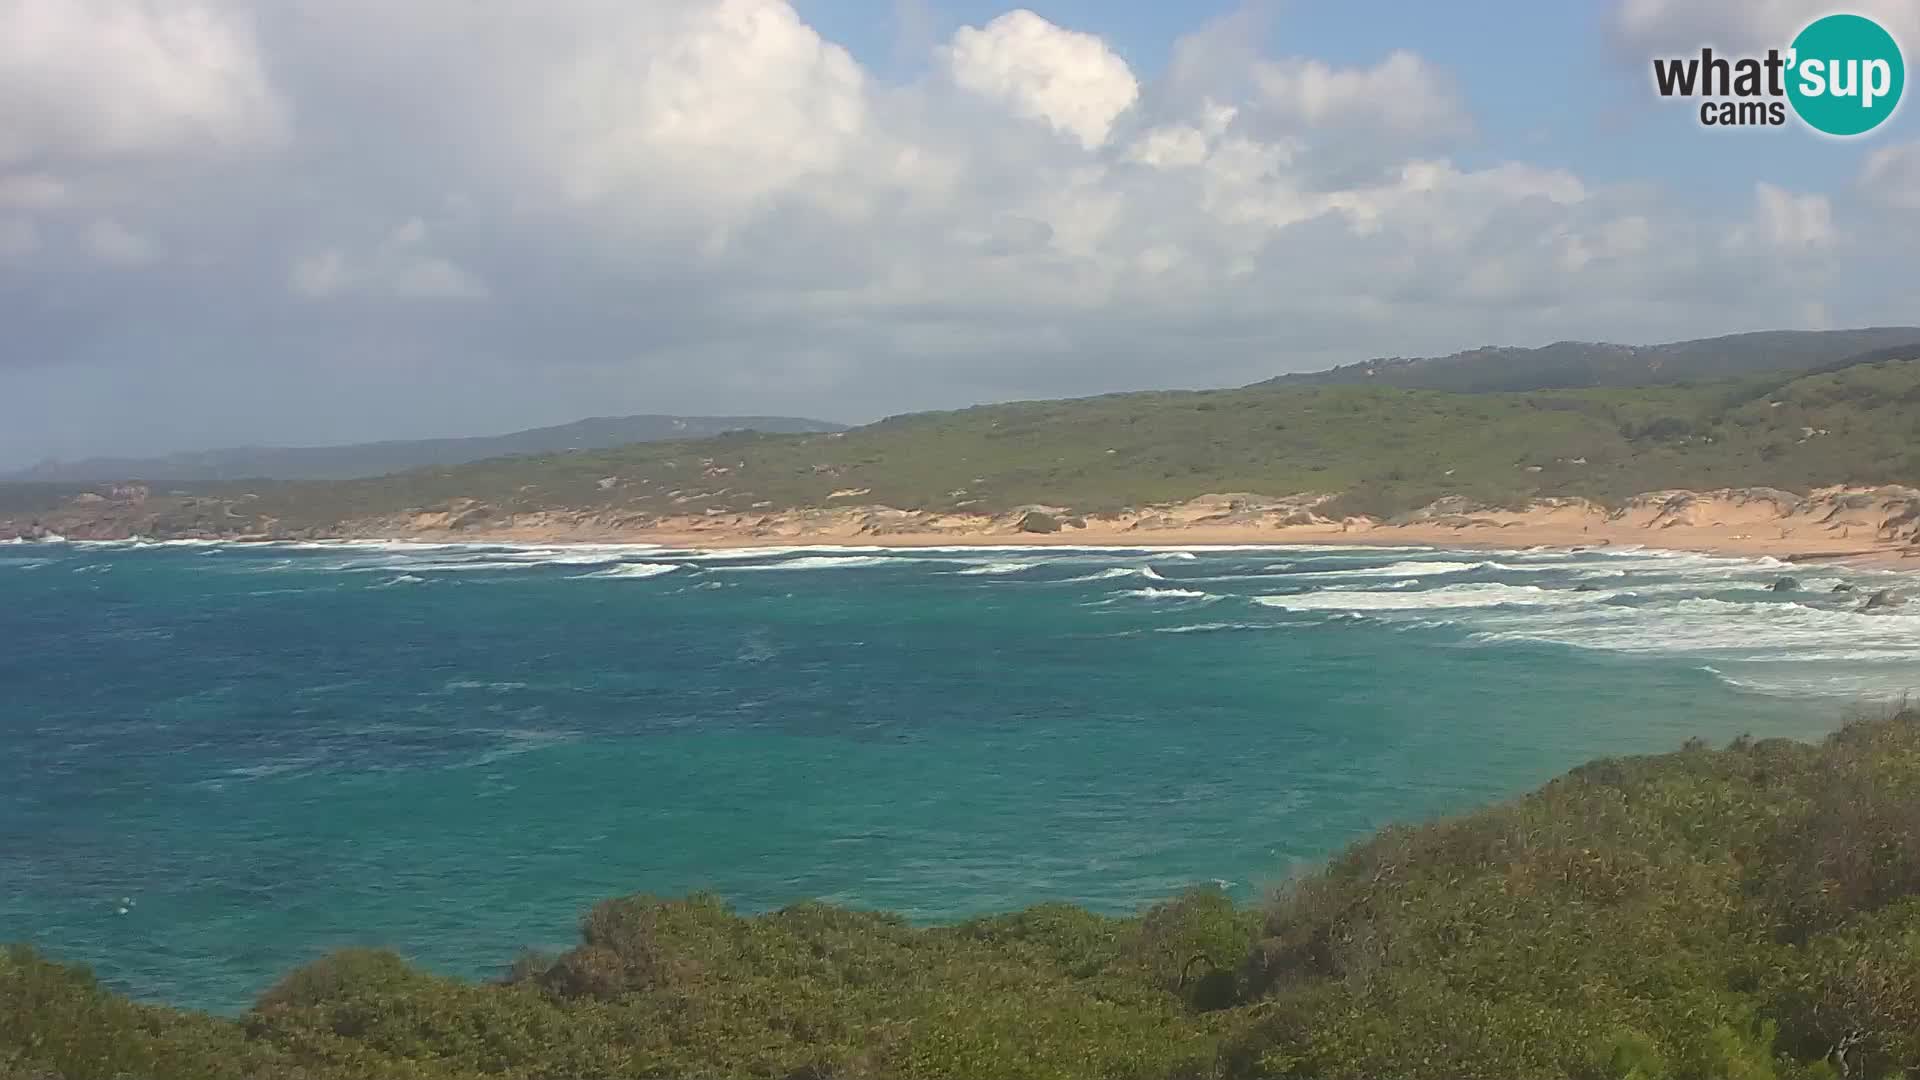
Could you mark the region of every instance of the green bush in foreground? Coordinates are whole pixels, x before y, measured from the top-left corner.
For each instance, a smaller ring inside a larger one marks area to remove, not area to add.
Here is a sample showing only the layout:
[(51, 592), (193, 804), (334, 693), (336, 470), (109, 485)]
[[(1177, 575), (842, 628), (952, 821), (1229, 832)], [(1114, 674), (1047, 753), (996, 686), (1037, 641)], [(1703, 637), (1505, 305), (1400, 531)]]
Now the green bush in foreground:
[(893, 916), (809, 905), (743, 918), (712, 897), (611, 899), (584, 917), (579, 945), (559, 957), (524, 956), (498, 984), (475, 984), (420, 972), (388, 952), (347, 950), (288, 975), (241, 1018), (221, 1019), (132, 1003), (21, 947), (0, 955), (0, 1080), (58, 1077), (454, 1078), (458, 1077), (1071, 1078), (1575, 1078), (1579, 1080), (1799, 1080), (1920, 1076), (1920, 713), (1852, 725), (1818, 747), (1779, 740), (1591, 763), (1521, 799), (1451, 821), (1382, 831), (1252, 912), (1204, 888), (1126, 919), (1054, 904), (944, 927), (916, 928)]

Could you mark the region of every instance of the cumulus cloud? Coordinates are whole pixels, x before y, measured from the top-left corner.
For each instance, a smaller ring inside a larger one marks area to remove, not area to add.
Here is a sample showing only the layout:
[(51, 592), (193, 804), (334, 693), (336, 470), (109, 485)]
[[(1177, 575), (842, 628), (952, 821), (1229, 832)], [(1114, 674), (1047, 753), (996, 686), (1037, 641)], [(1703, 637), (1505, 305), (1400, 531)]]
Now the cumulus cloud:
[(1335, 124), (1376, 125), (1400, 134), (1455, 134), (1471, 126), (1464, 107), (1449, 79), (1420, 56), (1404, 50), (1395, 52), (1373, 67), (1338, 68), (1314, 59), (1300, 58), (1257, 64), (1254, 78), (1261, 95), (1261, 103), (1268, 111), (1313, 127)]
[(1104, 145), (1117, 118), (1136, 103), (1140, 88), (1128, 64), (1095, 35), (1064, 29), (1024, 9), (1002, 15), (979, 28), (964, 27), (955, 33), (945, 55), (953, 81), (962, 88), (1004, 104), (1021, 117), (1045, 123), (1089, 149)]
[[(1836, 194), (1765, 187), (1726, 210), (1702, 214), (1652, 185), (1604, 182), (1467, 137), (1476, 126), (1446, 70), (1410, 50), (1343, 66), (1305, 55), (1263, 58), (1251, 8), (1178, 42), (1164, 71), (1138, 73), (1100, 36), (1020, 10), (923, 42), (913, 75), (887, 77), (811, 26), (784, 0), (550, 0), (509, 20), (470, 0), (349, 0), (242, 8), (236, 0), (0, 0), (0, 145), (29, 148), (0, 159), (0, 320), (23, 347), (0, 351), (0, 458), (179, 448), (204, 441), (363, 439), (416, 433), (428, 413), (472, 432), (616, 411), (801, 412), (854, 421), (906, 409), (1155, 386), (1229, 384), (1364, 357), (1570, 337), (1650, 341), (1777, 324), (1819, 288), (1775, 274), (1777, 250), (1842, 254), (1858, 208)], [(1891, 147), (1866, 162), (1856, 194), (1896, 206), (1912, 187), (1910, 157)], [(45, 61), (17, 45), (48, 26), (94, 28), (88, 58)], [(124, 413), (78, 429), (35, 419), (125, 397)], [(1901, 321), (1838, 292), (1830, 315), (1845, 321)], [(14, 107), (73, 88), (57, 124)], [(165, 258), (166, 274), (123, 269)], [(220, 427), (258, 416), (264, 430)]]
[[(1830, 275), (1831, 261), (1823, 257), (1832, 255), (1845, 239), (1835, 224), (1833, 206), (1829, 197), (1815, 193), (1797, 193), (1771, 183), (1762, 182), (1755, 185), (1751, 217), (1729, 229), (1725, 246), (1730, 253), (1737, 255), (1756, 255), (1775, 260), (1775, 265), (1805, 267), (1810, 264), (1783, 261), (1795, 256), (1821, 255), (1823, 259), (1819, 264), (1822, 275)], [(1808, 279), (1809, 288), (1818, 286), (1821, 282)]]
[(616, 18), (560, 53), (528, 86), (526, 122), (569, 196), (589, 201), (617, 194), (676, 199), (687, 193), (734, 208), (770, 196), (806, 176), (834, 172), (866, 124), (865, 74), (844, 49), (826, 42), (782, 0), (723, 0), (715, 6), (681, 5), (666, 18), (644, 15)]
[(1803, 26), (1838, 9), (1872, 18), (1903, 42), (1920, 41), (1920, 6), (1909, 0), (1855, 0), (1838, 8), (1827, 0), (1622, 0), (1615, 13), (1615, 28), (1627, 44), (1638, 49), (1687, 50), (1710, 44), (1724, 48), (1757, 49), (1786, 46)]
[(0, 161), (0, 165), (31, 159), (95, 158), (251, 146), (278, 140), (285, 127), (283, 108), (269, 83), (247, 15), (237, 7), (214, 0), (155, 3), (145, 0), (0, 0)]
[(355, 256), (336, 246), (295, 259), (288, 278), (290, 290), (309, 300), (324, 300), (357, 293), (417, 300), (478, 300), (490, 294), (485, 284), (471, 272), (428, 249), (428, 229), (424, 222), (415, 217), (401, 224), (368, 251)]
[(1867, 158), (1861, 177), (1861, 184), (1871, 198), (1883, 205), (1904, 210), (1920, 210), (1920, 141), (1886, 147), (1873, 151)]
[(1755, 186), (1757, 236), (1773, 248), (1784, 251), (1824, 248), (1834, 245), (1838, 238), (1833, 222), (1832, 206), (1827, 196), (1816, 194), (1796, 194), (1775, 185), (1763, 182)]

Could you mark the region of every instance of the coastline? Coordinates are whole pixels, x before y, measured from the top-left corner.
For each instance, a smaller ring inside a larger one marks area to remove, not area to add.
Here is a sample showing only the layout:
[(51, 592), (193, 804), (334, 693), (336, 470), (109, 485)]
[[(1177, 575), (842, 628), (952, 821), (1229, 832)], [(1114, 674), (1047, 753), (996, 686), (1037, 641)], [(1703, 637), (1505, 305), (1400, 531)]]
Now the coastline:
[(905, 510), (877, 504), (759, 511), (649, 513), (623, 506), (514, 510), (459, 498), (437, 506), (289, 530), (273, 518), (258, 518), (231, 529), (177, 528), (150, 507), (90, 504), (34, 521), (39, 533), (78, 540), (189, 539), (239, 542), (355, 540), (438, 543), (643, 544), (695, 549), (816, 546), (883, 548), (991, 547), (1368, 546), (1423, 546), (1475, 550), (1628, 547), (1920, 571), (1920, 489), (1831, 487), (1804, 495), (1768, 488), (1650, 492), (1613, 507), (1578, 498), (1537, 500), (1522, 509), (1488, 509), (1450, 498), (1389, 520), (1326, 514), (1330, 496), (1306, 494), (1275, 499), (1246, 493), (1205, 495), (1184, 502), (1087, 516), (1063, 506), (1032, 505), (999, 512)]
[[(1806, 499), (1773, 492), (1654, 493), (1612, 512), (1579, 499), (1541, 503), (1525, 509), (1458, 513), (1432, 508), (1414, 521), (1324, 520), (1308, 512), (1250, 509), (1232, 496), (1208, 496), (1175, 506), (1107, 517), (1074, 518), (1064, 509), (1042, 508), (995, 516), (914, 514), (883, 507), (855, 507), (754, 516), (732, 515), (669, 518), (641, 526), (589, 516), (545, 513), (519, 516), (484, 527), (436, 528), (433, 520), (388, 521), (407, 539), (443, 542), (574, 543), (647, 543), (676, 548), (715, 549), (782, 546), (898, 548), (953, 547), (1090, 547), (1145, 548), (1192, 546), (1422, 546), (1477, 550), (1631, 547), (1788, 562), (1830, 562), (1883, 569), (1920, 571), (1920, 548), (1909, 522), (1886, 512), (1889, 492), (1831, 489)], [(1058, 528), (1042, 532), (1023, 527), (1028, 513), (1045, 513)], [(1905, 504), (1903, 491), (1891, 500)]]

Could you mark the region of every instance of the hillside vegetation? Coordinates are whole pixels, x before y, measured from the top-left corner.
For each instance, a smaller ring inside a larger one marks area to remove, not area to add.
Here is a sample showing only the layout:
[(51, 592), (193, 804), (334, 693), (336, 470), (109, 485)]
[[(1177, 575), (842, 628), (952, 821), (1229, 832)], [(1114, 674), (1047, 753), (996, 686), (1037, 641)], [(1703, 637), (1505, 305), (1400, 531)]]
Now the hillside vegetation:
[(1646, 346), (1564, 341), (1538, 348), (1486, 347), (1440, 357), (1376, 359), (1317, 372), (1283, 375), (1273, 382), (1297, 385), (1372, 383), (1409, 388), (1472, 392), (1656, 385), (1816, 369), (1867, 352), (1886, 349), (1913, 351), (1920, 343), (1920, 327), (1893, 327), (1830, 331), (1770, 331)]
[(1673, 387), (1472, 395), (1363, 386), (1297, 388), (1266, 386), (1224, 391), (1131, 394), (1062, 401), (1018, 403), (894, 418), (840, 435), (742, 436), (538, 458), (509, 459), (355, 482), (264, 491), (251, 512), (307, 525), (473, 498), (510, 512), (559, 507), (607, 507), (656, 514), (834, 505), (835, 496), (908, 509), (1006, 509), (1029, 503), (1056, 503), (1092, 513), (1225, 491), (1342, 493), (1348, 511), (1389, 515), (1451, 494), (1498, 505), (1563, 494), (1615, 501), (1647, 490), (1763, 485), (1802, 490), (1818, 484), (1920, 482), (1920, 360), (1869, 363), (1796, 378)]
[(389, 441), (319, 447), (242, 447), (189, 452), (150, 458), (95, 458), (76, 461), (50, 461), (0, 476), (0, 483), (113, 484), (135, 482), (168, 487), (189, 487), (245, 480), (341, 479), (386, 474), (426, 466), (459, 464), (496, 457), (612, 447), (637, 442), (699, 438), (740, 430), (782, 433), (842, 430), (842, 425), (798, 418), (757, 416), (702, 417), (637, 415), (592, 418), (572, 423), (489, 436)]
[[(1484, 506), (1518, 505), (1539, 497), (1581, 496), (1612, 504), (1648, 490), (1766, 486), (1801, 491), (1833, 484), (1920, 483), (1920, 358), (1875, 359), (1813, 374), (1680, 386), (1464, 395), (1378, 386), (1259, 386), (1223, 391), (1138, 393), (907, 415), (842, 433), (786, 435), (737, 434), (697, 441), (649, 443), (564, 454), (508, 458), (343, 482), (240, 487), (92, 506), (49, 523), (75, 535), (336, 534), (370, 518), (480, 504), (489, 520), (538, 510), (586, 511), (639, 527), (659, 516), (877, 504), (908, 510), (1003, 511), (1028, 504), (1054, 504), (1093, 515), (1220, 492), (1338, 495), (1324, 513), (1390, 516), (1453, 495)], [(0, 523), (18, 530), (42, 515), (16, 514)]]
[(559, 957), (524, 956), (494, 984), (476, 984), (420, 972), (390, 952), (343, 951), (288, 975), (242, 1017), (218, 1018), (135, 1004), (23, 948), (0, 954), (0, 1077), (416, 1078), (501, 1077), (1032, 1078), (1567, 1078), (1571, 1080), (1881, 1080), (1920, 1071), (1920, 713), (1851, 725), (1819, 746), (1777, 740), (1590, 763), (1527, 797), (1462, 818), (1377, 833), (1255, 911), (1238, 910), (1214, 890), (1197, 890), (1130, 918), (1106, 918), (1060, 904), (943, 927), (915, 928), (892, 916), (805, 905), (747, 918), (712, 898), (608, 900), (582, 919), (580, 944)]

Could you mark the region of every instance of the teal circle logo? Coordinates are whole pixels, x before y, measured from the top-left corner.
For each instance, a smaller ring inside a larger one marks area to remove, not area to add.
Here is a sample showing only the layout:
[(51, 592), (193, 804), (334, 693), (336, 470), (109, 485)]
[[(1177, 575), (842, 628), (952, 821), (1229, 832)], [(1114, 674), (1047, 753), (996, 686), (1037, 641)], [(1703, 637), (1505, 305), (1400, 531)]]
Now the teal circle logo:
[(1825, 134), (1844, 137), (1863, 134), (1877, 127), (1892, 115), (1904, 89), (1904, 62), (1898, 44), (1886, 30), (1873, 20), (1853, 14), (1835, 14), (1818, 19), (1801, 30), (1792, 43), (1787, 93), (1795, 111), (1806, 124)]

